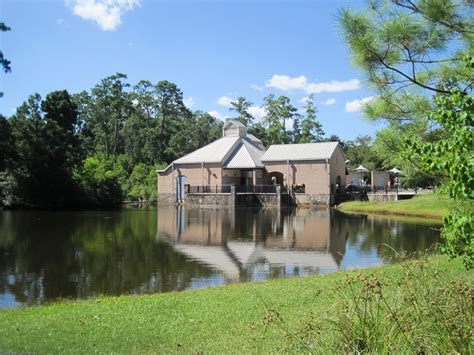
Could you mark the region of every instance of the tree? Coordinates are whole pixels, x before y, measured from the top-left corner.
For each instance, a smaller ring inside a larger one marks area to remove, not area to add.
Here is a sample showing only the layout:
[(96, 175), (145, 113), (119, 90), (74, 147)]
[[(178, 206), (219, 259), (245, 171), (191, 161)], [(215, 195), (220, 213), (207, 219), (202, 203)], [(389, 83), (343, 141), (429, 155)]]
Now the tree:
[[(349, 46), (355, 65), (363, 71), (371, 88), (377, 93), (376, 97), (367, 104), (364, 112), (367, 117), (374, 120), (385, 120), (389, 124), (388, 129), (401, 139), (406, 138), (422, 141), (426, 139), (433, 141), (443, 138), (443, 131), (438, 129), (436, 123), (425, 119), (427, 112), (433, 110), (432, 95), (449, 93), (444, 84), (451, 82), (462, 82), (461, 91), (466, 93), (472, 89), (474, 79), (462, 62), (463, 56), (473, 50), (474, 22), (472, 16), (472, 3), (458, 0), (393, 0), (391, 1), (371, 1), (366, 11), (357, 13), (345, 9), (340, 12), (338, 19), (344, 37)], [(402, 144), (384, 147), (382, 146), (390, 140), (378, 139), (376, 143), (380, 151), (391, 152), (395, 155), (401, 156)], [(404, 159), (399, 166), (405, 171), (418, 170), (418, 161)]]
[(114, 162), (110, 159), (105, 159), (102, 155), (93, 157), (89, 157), (85, 159), (82, 165), (75, 173), (75, 178), (80, 185), (84, 193), (85, 204), (94, 206), (95, 207), (117, 207), (122, 203), (123, 193), (119, 181), (119, 177), (116, 170), (114, 168)]
[(133, 87), (133, 91), (131, 95), (133, 107), (124, 127), (124, 145), (125, 153), (129, 156), (132, 166), (140, 162), (148, 164), (154, 164), (158, 161), (160, 154), (160, 142), (159, 115), (160, 109), (156, 87), (150, 82), (145, 80), (141, 80)]
[(346, 146), (346, 144), (338, 135), (334, 134), (333, 134), (328, 137), (322, 139), (322, 142), (338, 142), (341, 147), (345, 153)]
[(353, 13), (346, 9), (340, 11), (339, 20), (343, 34), (350, 47), (354, 63), (366, 73), (369, 83), (380, 94), (367, 112), (372, 118), (385, 118), (391, 121), (415, 120), (429, 104), (427, 95), (443, 93), (448, 95), (449, 91), (443, 88), (444, 83), (450, 81), (454, 78), (461, 79), (465, 84), (461, 91), (466, 92), (472, 88), (473, 80), (462, 61), (463, 56), (472, 49), (474, 29), (474, 22), (472, 18), (472, 3), (454, 0), (394, 0), (390, 1), (371, 1), (367, 13)]
[(10, 125), (8, 121), (4, 116), (0, 114), (0, 172), (4, 172), (11, 161), (13, 157), (12, 140), (11, 130)]
[(129, 116), (131, 108), (131, 102), (129, 94), (124, 90), (131, 85), (123, 81), (127, 79), (126, 74), (117, 73), (101, 80), (101, 83), (92, 88), (90, 98), (87, 103), (87, 125), (93, 134), (97, 152), (102, 151), (107, 159), (111, 156), (115, 159), (123, 150), (123, 134), (122, 130), (127, 117)]
[(359, 135), (353, 140), (346, 141), (344, 149), (346, 157), (350, 162), (351, 168), (354, 168), (361, 164), (368, 168), (369, 170), (380, 169), (381, 167), (381, 163), (373, 149), (373, 140), (370, 136), (366, 135)]
[[(467, 210), (462, 208), (452, 212), (445, 221), (442, 234), (446, 242), (444, 249), (451, 256), (462, 255), (467, 266), (473, 266), (473, 251), (472, 228), (473, 224), (471, 191), (473, 170), (472, 159), (472, 117), (473, 59), (467, 55), (473, 52), (474, 24), (472, 13), (472, 2), (452, 0), (393, 0), (388, 2), (372, 1), (367, 13), (352, 13), (348, 10), (342, 10), (339, 17), (344, 36), (351, 49), (354, 62), (366, 75), (369, 82), (378, 95), (367, 106), (364, 112), (369, 118), (387, 120), (392, 134), (379, 134), (378, 149), (386, 142), (395, 142), (399, 139), (406, 143), (393, 145), (400, 157), (418, 170), (444, 177), (445, 187), (452, 197), (460, 201), (457, 205), (468, 206)], [(461, 199), (469, 199), (469, 203), (462, 203)], [(467, 57), (468, 66), (463, 62)]]
[(167, 149), (174, 152), (175, 156), (179, 157), (191, 152), (221, 137), (222, 133), (223, 122), (212, 116), (208, 113), (200, 111), (196, 111), (190, 115), (185, 116), (180, 123), (181, 127), (171, 138)]
[(305, 102), (304, 107), (306, 115), (301, 122), (301, 135), (298, 141), (299, 143), (303, 143), (316, 142), (321, 141), (324, 135), (321, 123), (316, 120), (317, 116), (317, 110), (314, 104), (314, 95), (312, 94), (308, 96)]
[(230, 110), (235, 112), (239, 114), (237, 118), (239, 121), (247, 127), (251, 127), (252, 126), (254, 121), (254, 117), (249, 113), (249, 109), (252, 105), (252, 102), (248, 101), (245, 97), (238, 97), (236, 100), (231, 102), (231, 106)]
[(442, 236), (446, 243), (440, 249), (452, 257), (461, 256), (467, 268), (474, 268), (474, 155), (473, 151), (474, 143), (474, 98), (470, 95), (463, 92), (458, 88), (454, 88), (449, 95), (440, 95), (435, 98), (435, 102), (437, 109), (430, 114), (430, 119), (440, 124), (450, 135), (444, 139), (433, 143), (405, 140), (406, 155), (418, 154), (424, 170), (440, 175), (445, 181), (445, 189), (456, 201), (455, 208), (446, 219), (442, 231)]
[[(11, 72), (11, 62), (5, 58), (3, 53), (0, 49), (0, 63), (4, 72), (7, 73)], [(9, 31), (12, 29), (4, 23), (2, 22), (0, 22), (0, 31), (3, 32)], [(0, 97), (3, 97), (3, 92), (0, 92)]]
[(181, 90), (173, 83), (165, 80), (157, 83), (156, 88), (157, 100), (159, 104), (159, 150), (160, 152), (159, 161), (169, 163), (180, 156), (180, 152), (176, 148), (176, 146), (171, 147), (169, 143), (173, 135), (174, 135), (182, 130), (190, 129), (182, 123), (191, 117), (191, 113), (185, 105), (183, 101), (183, 95)]
[(264, 98), (264, 105), (265, 115), (263, 119), (263, 123), (268, 132), (263, 139), (263, 143), (267, 146), (273, 144), (281, 144), (290, 143), (291, 139), (291, 133), (287, 131), (286, 126), (288, 121), (292, 121), (299, 117), (297, 110), (290, 102), (289, 98), (285, 96), (279, 96), (277, 99), (272, 93)]
[(14, 189), (15, 182), (11, 173), (11, 169), (13, 166), (16, 159), (16, 153), (14, 149), (14, 143), (9, 122), (4, 116), (0, 114), (0, 205), (9, 205), (13, 203), (14, 197), (12, 193)]
[(10, 120), (11, 130), (17, 156), (15, 163), (11, 170), (16, 182), (17, 188), (15, 193), (17, 203), (24, 205), (36, 207), (62, 207), (73, 204), (77, 193), (76, 185), (73, 178), (73, 171), (81, 159), (81, 152), (79, 148), (79, 141), (74, 130), (77, 117), (76, 107), (67, 91), (56, 91), (47, 95), (43, 102), (39, 94), (32, 95), (29, 99), (18, 108), (16, 113)]

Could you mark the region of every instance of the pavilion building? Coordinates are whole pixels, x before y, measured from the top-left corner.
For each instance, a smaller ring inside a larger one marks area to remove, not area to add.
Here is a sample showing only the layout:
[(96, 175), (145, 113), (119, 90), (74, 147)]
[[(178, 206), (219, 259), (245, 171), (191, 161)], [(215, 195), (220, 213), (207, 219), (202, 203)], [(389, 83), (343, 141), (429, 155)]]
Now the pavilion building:
[[(266, 150), (260, 140), (247, 132), (247, 128), (237, 120), (230, 120), (223, 126), (223, 137), (174, 161), (165, 169), (158, 171), (158, 204), (191, 203), (216, 205), (263, 204), (296, 204), (333, 204), (336, 195), (343, 192), (346, 170), (344, 154), (338, 142), (331, 142), (273, 145)], [(280, 194), (279, 198), (273, 201), (271, 197), (276, 194)]]

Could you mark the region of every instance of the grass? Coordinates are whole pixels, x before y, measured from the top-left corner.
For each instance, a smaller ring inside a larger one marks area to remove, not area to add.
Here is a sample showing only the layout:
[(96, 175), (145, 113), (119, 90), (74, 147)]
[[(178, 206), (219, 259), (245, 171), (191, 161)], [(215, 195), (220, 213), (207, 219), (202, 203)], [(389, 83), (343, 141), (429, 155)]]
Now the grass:
[[(350, 327), (357, 331), (357, 315), (347, 318), (345, 310), (354, 308), (348, 299), (353, 285), (348, 279), (389, 278), (392, 282), (383, 288), (387, 299), (398, 300), (400, 290), (398, 280), (406, 276), (406, 269), (400, 265), (388, 265), (382, 267), (358, 271), (340, 272), (326, 275), (259, 282), (165, 294), (138, 296), (102, 297), (95, 300), (60, 303), (42, 306), (0, 311), (0, 352), (77, 353), (105, 352), (109, 353), (162, 352), (218, 352), (282, 352), (296, 350), (323, 352), (350, 351), (350, 339), (345, 341), (340, 328)], [(431, 257), (426, 267), (427, 275), (437, 275), (436, 286), (439, 282), (447, 284), (455, 280), (472, 285), (474, 279), (472, 271), (465, 271), (459, 261), (450, 262), (444, 257)], [(421, 293), (429, 287), (431, 280), (413, 280)]]
[(454, 202), (452, 199), (444, 195), (434, 194), (425, 194), (416, 196), (411, 199), (407, 200), (384, 202), (358, 201), (345, 202), (337, 206), (337, 208), (345, 212), (358, 212), (380, 214), (390, 214), (402, 216), (422, 217), (423, 218), (441, 219), (449, 214), (449, 209), (453, 206)]

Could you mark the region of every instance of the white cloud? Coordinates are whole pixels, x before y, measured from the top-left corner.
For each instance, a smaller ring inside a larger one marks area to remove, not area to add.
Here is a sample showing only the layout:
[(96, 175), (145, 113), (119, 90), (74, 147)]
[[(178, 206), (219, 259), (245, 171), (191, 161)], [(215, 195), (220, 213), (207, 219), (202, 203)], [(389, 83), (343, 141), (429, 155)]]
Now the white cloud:
[(222, 114), (220, 112), (216, 111), (210, 111), (207, 113), (214, 117), (220, 120), (224, 119), (223, 118)]
[(307, 96), (304, 97), (299, 100), (298, 99), (298, 103), (304, 104), (308, 101), (309, 97)]
[(371, 96), (369, 97), (363, 98), (359, 100), (359, 99), (354, 100), (352, 101), (346, 102), (345, 108), (347, 112), (352, 112), (361, 111), (367, 103), (374, 99), (375, 97), (376, 96)]
[(231, 98), (226, 96), (221, 96), (217, 101), (218, 104), (227, 107), (232, 107), (231, 102), (235, 100)]
[(263, 91), (263, 87), (260, 86), (255, 84), (251, 84), (253, 85), (250, 85), (250, 88), (256, 91), (261, 92)]
[(115, 31), (121, 23), (121, 18), (123, 14), (134, 9), (136, 7), (140, 7), (140, 0), (65, 0), (72, 7), (74, 14), (86, 20), (90, 20), (95, 22), (105, 31)]
[(185, 98), (184, 103), (187, 108), (191, 108), (195, 103), (194, 99), (192, 98), (194, 97), (190, 97), (186, 99)]
[(336, 99), (334, 98), (329, 98), (329, 99), (322, 101), (321, 100), (321, 104), (326, 105), (332, 105), (336, 103)]
[(360, 81), (357, 79), (351, 79), (346, 81), (336, 81), (334, 80), (329, 82), (315, 83), (309, 83), (305, 89), (306, 93), (311, 93), (334, 92), (339, 92), (360, 89)]
[(302, 90), (309, 94), (316, 94), (326, 92), (338, 92), (360, 89), (360, 81), (357, 79), (352, 79), (345, 81), (338, 81), (334, 80), (327, 82), (314, 83), (308, 82), (308, 79), (303, 75), (296, 77), (291, 77), (287, 75), (275, 75), (265, 83), (265, 87), (271, 87), (285, 91), (296, 90)]
[(275, 88), (286, 91), (300, 89), (304, 90), (307, 85), (308, 85), (306, 77), (302, 75), (298, 77), (292, 77), (285, 75), (279, 75), (275, 74), (272, 78), (265, 83), (265, 86)]
[(262, 119), (265, 115), (265, 109), (262, 107), (256, 106), (252, 106), (248, 108), (248, 112), (255, 118), (258, 120)]

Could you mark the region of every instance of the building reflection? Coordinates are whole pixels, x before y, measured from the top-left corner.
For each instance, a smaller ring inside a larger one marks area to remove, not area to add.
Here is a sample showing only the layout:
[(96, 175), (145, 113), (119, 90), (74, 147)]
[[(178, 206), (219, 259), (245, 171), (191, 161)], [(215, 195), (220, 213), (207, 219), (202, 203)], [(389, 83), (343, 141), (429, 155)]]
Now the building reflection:
[(338, 269), (345, 252), (347, 234), (342, 227), (335, 234), (331, 224), (331, 209), (230, 209), (170, 207), (158, 209), (157, 237), (167, 239), (176, 251), (193, 260), (219, 271), (230, 281), (244, 281), (252, 279), (331, 272)]

